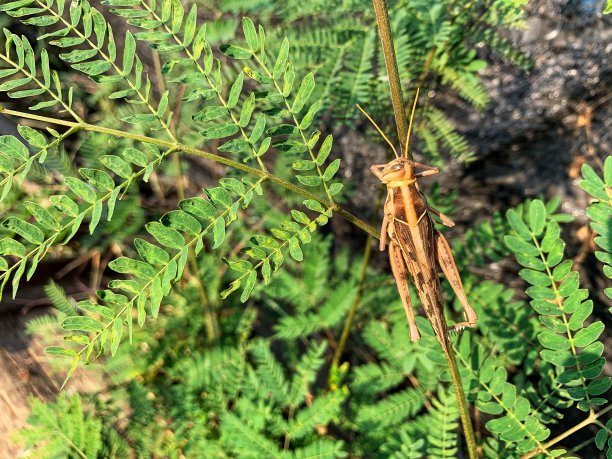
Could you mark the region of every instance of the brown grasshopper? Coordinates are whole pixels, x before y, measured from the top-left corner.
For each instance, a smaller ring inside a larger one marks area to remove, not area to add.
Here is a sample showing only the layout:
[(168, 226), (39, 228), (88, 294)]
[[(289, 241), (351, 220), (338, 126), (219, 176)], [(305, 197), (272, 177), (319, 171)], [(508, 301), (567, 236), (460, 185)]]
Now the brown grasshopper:
[[(435, 228), (430, 212), (438, 216), (444, 225), (451, 227), (455, 225), (447, 216), (428, 206), (425, 196), (418, 188), (417, 178), (437, 174), (440, 170), (408, 159), (408, 147), (413, 114), (418, 96), (417, 90), (403, 155), (398, 157), (397, 151), (382, 131), (364, 110), (357, 106), (373, 124), (394, 151), (396, 158), (386, 164), (374, 165), (369, 169), (387, 186), (387, 196), (384, 206), (384, 216), (381, 229), (379, 249), (383, 252), (388, 239), (390, 263), (406, 314), (409, 326), (411, 341), (420, 340), (420, 335), (412, 308), (406, 275), (410, 274), (426, 314), (438, 339), (445, 350), (448, 342), (447, 335), (449, 331), (458, 331), (466, 327), (474, 326), (477, 320), (477, 316), (467, 299), (450, 247), (444, 236)], [(449, 330), (444, 319), (443, 298), (436, 264), (436, 260), (449, 281), (463, 308), (466, 320), (455, 325)]]

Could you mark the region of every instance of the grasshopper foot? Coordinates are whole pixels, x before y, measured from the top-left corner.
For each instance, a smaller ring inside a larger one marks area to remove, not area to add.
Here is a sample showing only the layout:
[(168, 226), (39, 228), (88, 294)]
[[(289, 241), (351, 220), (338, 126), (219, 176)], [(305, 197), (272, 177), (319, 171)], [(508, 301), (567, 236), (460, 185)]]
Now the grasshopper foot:
[(475, 320), (472, 322), (461, 322), (454, 325), (450, 328), (448, 330), (448, 334), (455, 333), (459, 333), (466, 328), (475, 326)]
[(456, 327), (455, 325), (455, 327), (448, 329), (448, 334), (449, 338), (451, 335), (458, 335), (467, 327)]

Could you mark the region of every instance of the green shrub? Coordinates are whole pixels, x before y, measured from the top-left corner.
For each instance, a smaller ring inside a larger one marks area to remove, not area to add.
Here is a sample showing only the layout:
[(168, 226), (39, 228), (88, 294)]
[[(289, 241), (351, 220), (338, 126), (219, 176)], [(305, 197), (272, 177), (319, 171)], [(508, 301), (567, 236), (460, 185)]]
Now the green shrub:
[[(320, 131), (324, 114), (336, 124), (357, 122), (356, 103), (365, 104), (390, 133), (390, 95), (369, 1), (318, 2), (224, 1), (207, 9), (173, 0), (105, 0), (97, 10), (85, 0), (13, 0), (0, 5), (4, 23), (29, 33), (22, 36), (5, 29), (0, 56), (0, 90), (16, 103), (0, 107), (3, 114), (19, 120), (19, 135), (0, 135), (0, 194), (4, 218), (0, 243), (0, 285), (16, 294), (21, 282), (30, 280), (40, 263), (54, 255), (77, 256), (91, 249), (117, 254), (107, 265), (108, 286), (76, 304), (53, 282), (46, 289), (58, 313), (30, 322), (30, 332), (41, 331), (52, 344), (46, 352), (69, 358), (67, 380), (80, 364), (100, 360), (110, 402), (62, 394), (55, 403), (33, 402), (31, 424), (19, 434), (30, 454), (39, 457), (401, 457), (458, 457), (466, 451), (459, 420), (463, 408), (450, 389), (451, 371), (426, 319), (417, 317), (423, 339), (410, 343), (400, 298), (388, 275), (369, 266), (372, 239), (379, 231), (341, 207), (346, 197), (331, 134)], [(595, 444), (603, 450), (610, 431), (601, 421), (610, 408), (604, 396), (611, 383), (603, 371), (602, 321), (593, 320), (593, 303), (566, 257), (560, 227), (569, 217), (555, 212), (560, 202), (533, 200), (473, 226), (454, 247), (466, 291), (479, 316), (478, 327), (452, 339), (461, 380), (479, 428), (478, 446), (485, 457), (561, 456), (565, 437), (550, 434), (569, 409), (587, 412), (568, 432), (596, 424)], [(409, 95), (420, 85), (436, 91), (454, 91), (477, 109), (489, 101), (477, 74), (486, 64), (475, 51), (484, 42), (503, 57), (527, 67), (527, 60), (497, 33), (499, 27), (520, 26), (522, 1), (495, 1), (485, 9), (451, 1), (395, 1), (390, 10), (400, 74)], [(450, 154), (468, 161), (474, 154), (446, 116), (430, 99), (417, 110), (415, 131), (425, 157), (439, 164)], [(611, 277), (610, 228), (612, 161), (608, 158), (602, 178), (586, 165), (581, 186), (596, 200), (588, 209), (606, 276)], [(522, 269), (515, 271), (526, 282), (529, 305), (515, 289), (482, 278), (469, 270), (513, 255)], [(345, 242), (317, 232), (336, 213), (369, 235), (363, 255), (352, 254)], [(245, 12), (267, 28), (245, 17), (241, 24), (227, 12)], [(110, 17), (131, 27), (125, 32), (111, 26)], [(449, 321), (458, 318), (458, 303), (447, 310)], [(53, 333), (53, 324), (61, 324), (61, 340)], [(220, 21), (203, 22), (214, 13)]]

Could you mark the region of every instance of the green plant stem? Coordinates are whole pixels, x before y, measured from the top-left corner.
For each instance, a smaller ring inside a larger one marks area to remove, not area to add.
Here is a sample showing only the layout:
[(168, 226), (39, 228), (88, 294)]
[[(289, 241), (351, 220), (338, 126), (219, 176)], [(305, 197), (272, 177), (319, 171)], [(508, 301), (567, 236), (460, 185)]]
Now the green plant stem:
[[(386, 0), (373, 0), (373, 4), (376, 16), (389, 82), (395, 121), (399, 139), (403, 151), (405, 145), (408, 128), (408, 123), (404, 107), (402, 91), (397, 62), (391, 32), (387, 4)], [(410, 152), (408, 152), (409, 158), (411, 158)]]
[(427, 56), (426, 55), (426, 60), (423, 68), (417, 80), (417, 87), (421, 87), (424, 83), (425, 79), (429, 73), (429, 71), (433, 62), (433, 58), (438, 47), (434, 46), (429, 52)]
[[(336, 348), (334, 354), (330, 368), (328, 379), (328, 387), (331, 388), (333, 376), (337, 373), (338, 365), (346, 344), (357, 308), (361, 302), (365, 285), (366, 270), (370, 260), (372, 251), (372, 243), (374, 239), (373, 235), (368, 234), (366, 242), (358, 280), (358, 290), (355, 298), (351, 305), (343, 327), (341, 335)], [(383, 195), (383, 189), (381, 189), (377, 201), (374, 214), (373, 223), (374, 223), (379, 212)]]
[[(408, 129), (408, 124), (404, 106), (401, 85), (391, 32), (386, 0), (372, 0), (376, 16), (389, 82), (394, 113), (398, 134), (403, 151)], [(457, 400), (470, 459), (478, 458), (474, 431), (472, 425), (467, 402), (463, 389), (460, 375), (454, 355), (454, 351), (447, 336), (445, 336), (446, 344), (443, 348), (447, 361)], [(428, 58), (430, 67), (435, 48)], [(406, 150), (408, 157), (412, 158), (410, 151)]]
[(455, 350), (451, 344), (448, 336), (445, 336), (446, 344), (444, 351), (452, 381), (463, 427), (464, 434), (470, 459), (474, 459), (478, 458), (477, 447), (475, 436), (470, 416), (468, 403), (464, 392), (462, 383), (455, 357)]
[(163, 140), (142, 135), (85, 123), (77, 123), (9, 109), (0, 106), (0, 114), (19, 117), (72, 128), (77, 127), (82, 130), (96, 132), (122, 138), (128, 138), (136, 141), (176, 150), (217, 162), (261, 178), (265, 178), (273, 183), (305, 198), (314, 200), (336, 213), (375, 238), (379, 237), (377, 230), (370, 225), (346, 210), (338, 204), (330, 202), (299, 186), (278, 177), (271, 173), (213, 153), (197, 149), (181, 143)]
[(607, 407), (596, 413), (592, 412), (586, 419), (549, 441), (539, 448), (537, 448), (526, 454), (521, 457), (521, 459), (528, 459), (546, 450), (581, 429), (595, 422), (602, 416), (612, 409), (612, 405), (608, 405)]
[(206, 332), (206, 340), (209, 342), (213, 342), (219, 337), (216, 316), (211, 302), (202, 283), (202, 279), (200, 273), (195, 253), (190, 249), (188, 257), (189, 257), (189, 262), (190, 268), (193, 272), (193, 275), (204, 312), (204, 320)]

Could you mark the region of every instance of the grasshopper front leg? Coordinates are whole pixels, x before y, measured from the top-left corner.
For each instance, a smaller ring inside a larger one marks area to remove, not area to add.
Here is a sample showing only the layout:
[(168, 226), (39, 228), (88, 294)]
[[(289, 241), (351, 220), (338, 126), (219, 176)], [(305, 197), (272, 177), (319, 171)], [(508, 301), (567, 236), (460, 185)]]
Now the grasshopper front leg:
[(370, 167), (370, 171), (378, 178), (382, 181), (383, 179), (382, 169), (386, 166), (384, 165), (373, 165)]
[(434, 235), (437, 258), (440, 265), (443, 271), (450, 283), (463, 308), (466, 321), (455, 325), (448, 331), (457, 331), (463, 328), (474, 326), (478, 318), (474, 310), (470, 305), (459, 275), (450, 246), (445, 238), (439, 231), (435, 230)]
[(392, 240), (389, 245), (389, 250), (390, 262), (392, 270), (400, 295), (406, 314), (410, 332), (410, 337), (411, 341), (418, 341), (420, 338), (420, 334), (417, 327), (412, 307), (407, 279), (407, 271), (400, 247)]
[(413, 162), (413, 165), (422, 169), (425, 169), (421, 172), (417, 173), (415, 173), (415, 177), (423, 177), (438, 174), (440, 171), (440, 169), (436, 167), (427, 165), (421, 163), (415, 162)]

